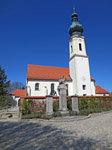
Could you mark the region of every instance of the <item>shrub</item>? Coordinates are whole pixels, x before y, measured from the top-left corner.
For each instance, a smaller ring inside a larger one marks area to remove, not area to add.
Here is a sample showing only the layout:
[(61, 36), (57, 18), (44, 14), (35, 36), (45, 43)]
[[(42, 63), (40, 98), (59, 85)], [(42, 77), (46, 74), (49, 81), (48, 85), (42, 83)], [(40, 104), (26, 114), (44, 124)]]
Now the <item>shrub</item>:
[(60, 112), (54, 112), (53, 115), (53, 117), (61, 117), (62, 116)]
[(92, 113), (105, 111), (112, 110), (112, 98), (111, 97), (107, 98), (109, 97), (105, 98), (107, 97), (86, 97), (82, 98), (79, 98), (79, 106), (80, 114), (87, 114)]
[(67, 98), (67, 106), (68, 110), (72, 110), (72, 102), (71, 98)]
[(53, 101), (53, 110), (54, 112), (58, 112), (59, 108), (59, 102), (55, 101), (54, 103)]
[(98, 104), (98, 101), (96, 101), (95, 97), (90, 97), (88, 103), (88, 108), (97, 108)]
[(24, 114), (29, 114), (30, 112), (28, 108), (30, 104), (31, 105), (32, 104), (32, 100), (30, 99), (24, 99), (23, 103), (22, 104), (23, 109), (22, 112)]
[(78, 114), (77, 112), (73, 111), (70, 110), (69, 113), (70, 116), (74, 116)]
[(88, 108), (88, 100), (85, 96), (84, 98), (80, 98), (79, 101), (79, 110), (83, 109), (83, 110)]

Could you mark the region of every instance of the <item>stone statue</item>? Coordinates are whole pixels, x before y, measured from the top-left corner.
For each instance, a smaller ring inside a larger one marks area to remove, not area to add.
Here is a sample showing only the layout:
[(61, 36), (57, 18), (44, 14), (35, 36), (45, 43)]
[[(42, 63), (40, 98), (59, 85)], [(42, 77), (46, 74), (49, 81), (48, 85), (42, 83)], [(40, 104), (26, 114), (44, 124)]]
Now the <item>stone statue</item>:
[(59, 86), (61, 84), (65, 84), (66, 80), (66, 78), (64, 78), (64, 74), (60, 79), (59, 82)]
[(66, 82), (66, 78), (63, 77), (65, 76), (62, 76), (59, 81), (58, 91), (59, 93), (59, 110), (62, 115), (68, 115), (67, 102), (66, 96), (67, 94), (67, 87), (65, 83)]
[(66, 83), (66, 78), (64, 78), (64, 74), (60, 79), (59, 81), (58, 92), (60, 96), (60, 90), (63, 86), (63, 89), (65, 87), (66, 89), (65, 81)]

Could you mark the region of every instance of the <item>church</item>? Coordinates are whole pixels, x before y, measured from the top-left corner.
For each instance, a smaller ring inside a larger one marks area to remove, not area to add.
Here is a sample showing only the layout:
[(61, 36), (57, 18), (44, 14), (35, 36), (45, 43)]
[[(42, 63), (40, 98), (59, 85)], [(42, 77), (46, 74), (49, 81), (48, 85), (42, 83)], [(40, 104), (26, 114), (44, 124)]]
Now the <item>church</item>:
[(86, 52), (85, 39), (86, 38), (82, 35), (83, 31), (83, 27), (78, 21), (78, 16), (76, 12), (75, 11), (72, 15), (72, 23), (68, 31), (70, 35), (69, 42), (69, 68), (56, 67), (46, 66), (34, 65), (28, 64), (27, 69), (26, 89), (27, 90), (16, 90), (11, 93), (11, 94), (17, 102), (18, 100), (21, 96), (36, 97), (50, 95), (55, 96), (59, 96), (57, 88), (59, 84), (59, 80), (63, 75), (66, 79), (67, 92), (67, 96), (71, 96), (75, 95), (82, 96), (108, 96), (111, 94), (110, 93), (99, 86), (95, 86), (95, 80), (91, 77), (90, 72), (89, 62), (89, 58)]
[(86, 37), (82, 36), (83, 31), (83, 27), (78, 21), (78, 17), (77, 13), (74, 12), (72, 15), (72, 23), (68, 31), (70, 35), (69, 42), (69, 68), (55, 67), (46, 66), (34, 65), (30, 65), (30, 63), (27, 67), (27, 73), (26, 88), (27, 86), (26, 95), (29, 96), (35, 96), (58, 95), (57, 86), (58, 88), (59, 83), (59, 79), (63, 76), (67, 79), (66, 83), (67, 89), (67, 95), (70, 96), (74, 95), (83, 96), (101, 96), (105, 95), (108, 96), (109, 94), (108, 92), (99, 86), (95, 86), (95, 81), (91, 76), (90, 74), (89, 59), (86, 52), (85, 42), (85, 38)]

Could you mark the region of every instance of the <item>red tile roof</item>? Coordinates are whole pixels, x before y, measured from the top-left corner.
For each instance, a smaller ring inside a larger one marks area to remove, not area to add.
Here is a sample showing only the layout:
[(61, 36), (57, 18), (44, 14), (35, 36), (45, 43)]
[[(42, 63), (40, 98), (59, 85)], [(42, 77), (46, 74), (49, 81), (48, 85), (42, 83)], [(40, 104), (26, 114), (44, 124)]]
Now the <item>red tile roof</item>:
[(96, 94), (111, 94), (109, 92), (105, 90), (101, 87), (100, 86), (96, 86)]
[(15, 96), (18, 97), (22, 97), (26, 96), (26, 90), (21, 89), (17, 89), (15, 90), (10, 94)]
[[(46, 80), (59, 80), (62, 76), (63, 74), (64, 76), (67, 80), (71, 80), (69, 76), (69, 68), (55, 67), (48, 66), (32, 65), (28, 64), (27, 71), (27, 79), (39, 79), (43, 80), (41, 79)], [(95, 80), (92, 78), (91, 76), (91, 80)]]

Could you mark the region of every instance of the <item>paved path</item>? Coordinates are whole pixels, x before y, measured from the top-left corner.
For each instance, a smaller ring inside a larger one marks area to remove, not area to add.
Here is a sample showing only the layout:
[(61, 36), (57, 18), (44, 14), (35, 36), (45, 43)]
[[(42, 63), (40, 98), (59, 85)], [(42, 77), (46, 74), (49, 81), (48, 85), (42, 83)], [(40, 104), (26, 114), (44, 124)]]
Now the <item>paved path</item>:
[(35, 120), (29, 121), (16, 121), (18, 120), (12, 122), (8, 121), (7, 122), (3, 121), (0, 121), (0, 150), (112, 150), (112, 112), (109, 112), (109, 113), (97, 115), (93, 115), (92, 117), (85, 120), (76, 121), (68, 122), (48, 122)]

